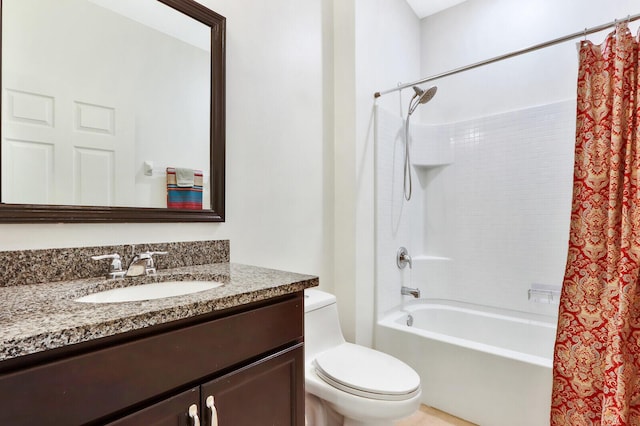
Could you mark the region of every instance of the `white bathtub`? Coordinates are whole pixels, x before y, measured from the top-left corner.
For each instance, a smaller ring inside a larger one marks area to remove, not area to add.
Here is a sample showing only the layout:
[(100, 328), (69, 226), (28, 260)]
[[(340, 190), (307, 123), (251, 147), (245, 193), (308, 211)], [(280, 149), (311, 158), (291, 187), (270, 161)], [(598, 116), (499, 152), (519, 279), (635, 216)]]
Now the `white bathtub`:
[[(552, 362), (556, 323), (555, 318), (545, 316), (500, 310), (454, 301), (422, 299), (391, 313), (379, 321), (376, 328), (376, 348), (393, 355), (409, 364), (419, 373), (422, 383), (422, 402), (483, 426), (548, 426), (552, 381)], [(413, 326), (406, 325), (409, 314), (413, 319)]]

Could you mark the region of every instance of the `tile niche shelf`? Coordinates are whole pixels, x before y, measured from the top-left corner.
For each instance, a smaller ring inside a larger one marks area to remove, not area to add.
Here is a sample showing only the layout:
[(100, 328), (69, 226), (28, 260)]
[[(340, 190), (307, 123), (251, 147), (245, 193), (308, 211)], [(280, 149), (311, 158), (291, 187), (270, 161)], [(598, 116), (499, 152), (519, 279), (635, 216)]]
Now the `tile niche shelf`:
[(411, 153), (412, 161), (414, 167), (434, 168), (451, 164), (454, 160), (454, 150), (453, 144), (448, 138), (438, 137), (421, 137), (420, 140), (413, 140)]

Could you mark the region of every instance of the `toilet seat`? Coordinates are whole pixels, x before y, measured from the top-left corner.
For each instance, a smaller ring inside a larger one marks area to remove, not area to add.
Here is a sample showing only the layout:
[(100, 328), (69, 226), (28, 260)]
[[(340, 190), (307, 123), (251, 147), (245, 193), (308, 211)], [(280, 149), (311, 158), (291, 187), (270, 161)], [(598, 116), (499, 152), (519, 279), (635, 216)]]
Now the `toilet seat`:
[(420, 392), (420, 379), (417, 373), (405, 363), (387, 354), (365, 347), (348, 343), (345, 343), (321, 353), (313, 360), (313, 365), (318, 376), (327, 383), (345, 392), (362, 397), (379, 400), (396, 401), (412, 398)]

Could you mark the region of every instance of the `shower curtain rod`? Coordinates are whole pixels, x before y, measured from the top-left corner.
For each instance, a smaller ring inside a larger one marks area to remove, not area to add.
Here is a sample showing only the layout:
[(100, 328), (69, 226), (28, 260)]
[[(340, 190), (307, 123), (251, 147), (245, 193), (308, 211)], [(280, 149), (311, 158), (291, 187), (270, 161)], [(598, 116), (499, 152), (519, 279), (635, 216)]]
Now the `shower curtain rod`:
[(383, 91), (375, 92), (374, 99), (383, 95), (428, 82), (444, 77), (452, 75), (503, 60), (544, 48), (580, 37), (607, 29), (608, 28), (616, 25), (621, 22), (631, 22), (640, 19), (640, 14), (634, 14), (620, 20), (614, 20), (614, 21), (573, 33), (568, 35), (512, 52), (448, 71), (418, 80), (410, 83), (400, 84), (397, 87)]

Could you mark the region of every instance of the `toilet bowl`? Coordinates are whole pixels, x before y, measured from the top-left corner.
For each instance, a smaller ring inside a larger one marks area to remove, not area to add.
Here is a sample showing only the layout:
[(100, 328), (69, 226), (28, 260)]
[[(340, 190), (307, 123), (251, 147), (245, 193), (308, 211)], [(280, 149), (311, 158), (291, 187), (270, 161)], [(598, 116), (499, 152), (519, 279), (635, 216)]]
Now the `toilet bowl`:
[(306, 414), (308, 426), (391, 426), (394, 421), (408, 416), (418, 409), (421, 390), (419, 376), (411, 367), (390, 355), (365, 347), (349, 343), (345, 341), (340, 328), (335, 297), (328, 293), (308, 288), (305, 292), (305, 356)]

